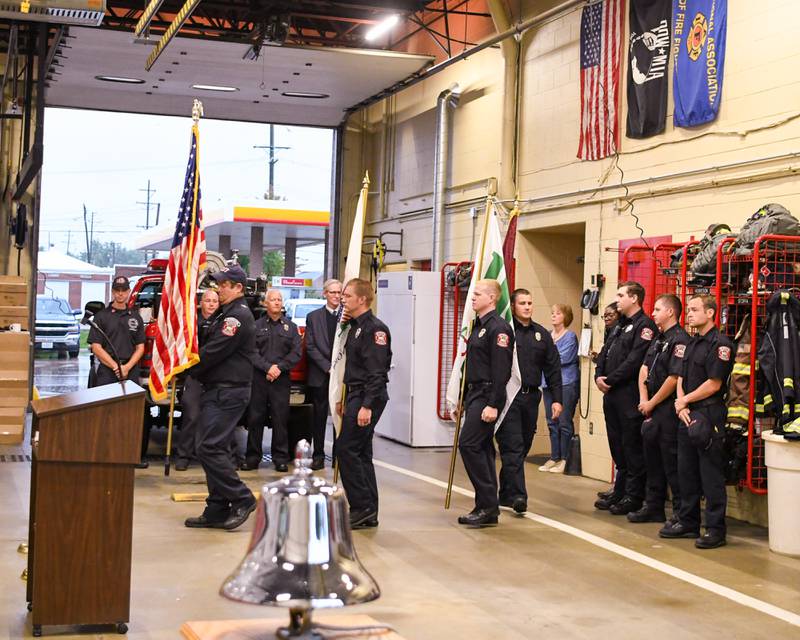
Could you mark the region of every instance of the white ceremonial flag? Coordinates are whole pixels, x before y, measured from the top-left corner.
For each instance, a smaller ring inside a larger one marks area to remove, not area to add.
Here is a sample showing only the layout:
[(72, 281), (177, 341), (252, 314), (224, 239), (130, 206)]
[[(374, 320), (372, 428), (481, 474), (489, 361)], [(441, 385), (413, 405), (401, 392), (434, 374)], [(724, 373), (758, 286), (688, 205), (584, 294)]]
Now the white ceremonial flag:
[[(335, 431), (338, 436), (341, 428), (341, 418), (336, 411), (336, 404), (342, 402), (344, 385), (343, 381), (346, 361), (345, 346), (347, 336), (349, 332), (349, 323), (339, 322), (337, 326), (332, 352), (331, 370), (329, 386), (329, 403)], [(361, 254), (369, 183), (368, 173), (366, 173), (363, 182), (354, 218), (346, 260), (344, 275), (342, 279), (343, 287), (349, 280), (360, 277)]]

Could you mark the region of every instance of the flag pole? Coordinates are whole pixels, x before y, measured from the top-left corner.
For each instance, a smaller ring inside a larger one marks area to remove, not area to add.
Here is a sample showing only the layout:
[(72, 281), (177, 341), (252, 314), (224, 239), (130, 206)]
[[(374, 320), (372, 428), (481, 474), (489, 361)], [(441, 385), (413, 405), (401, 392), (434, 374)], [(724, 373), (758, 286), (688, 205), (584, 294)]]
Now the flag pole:
[[(445, 501), (445, 510), (450, 508), (458, 446), (464, 410), (463, 405), (466, 375), (466, 370), (467, 362), (465, 357), (462, 374), (457, 408), (458, 412), (456, 420), (456, 426), (454, 432), (454, 439), (451, 454), (449, 473)], [(478, 264), (473, 266), (472, 278), (481, 273), (482, 269), (483, 256), (485, 248), (491, 202), (491, 198), (487, 198), (484, 220), (484, 225), (481, 237), (481, 244), (478, 256)], [(470, 336), (474, 325), (474, 318), (470, 325)], [(465, 304), (472, 304), (469, 300)]]
[(167, 440), (164, 473), (165, 477), (170, 476), (170, 463), (173, 431), (174, 419), (174, 410), (176, 394), (176, 388), (175, 377), (170, 382), (171, 389), (170, 400), (170, 405), (168, 423)]

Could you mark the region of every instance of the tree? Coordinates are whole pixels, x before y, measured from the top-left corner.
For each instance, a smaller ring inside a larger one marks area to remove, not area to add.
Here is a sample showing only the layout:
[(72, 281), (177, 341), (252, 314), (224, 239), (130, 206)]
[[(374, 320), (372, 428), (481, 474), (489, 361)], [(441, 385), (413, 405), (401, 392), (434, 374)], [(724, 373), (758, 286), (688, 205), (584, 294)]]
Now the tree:
[[(276, 276), (282, 275), (284, 267), (285, 261), (283, 253), (278, 250), (273, 250), (265, 253), (263, 257), (263, 268), (262, 272), (269, 278)], [(249, 256), (239, 256), (239, 265), (247, 272), (249, 268)]]
[(140, 250), (135, 250), (124, 247), (118, 243), (112, 242), (102, 242), (97, 240), (93, 240), (91, 245), (92, 249), (91, 261), (87, 260), (86, 252), (81, 252), (79, 258), (92, 264), (99, 267), (112, 267), (116, 264), (122, 264), (145, 265), (145, 252)]

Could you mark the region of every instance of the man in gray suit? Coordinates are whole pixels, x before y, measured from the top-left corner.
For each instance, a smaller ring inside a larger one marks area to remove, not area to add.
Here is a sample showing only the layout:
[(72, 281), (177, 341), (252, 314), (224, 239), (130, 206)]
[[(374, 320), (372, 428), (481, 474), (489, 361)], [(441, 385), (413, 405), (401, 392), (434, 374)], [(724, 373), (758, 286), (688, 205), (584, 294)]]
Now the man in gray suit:
[(311, 468), (317, 470), (324, 468), (324, 443), (329, 404), (328, 398), (329, 376), (333, 346), (342, 291), (341, 281), (330, 279), (324, 283), (323, 290), (326, 305), (308, 314), (306, 320), (305, 339), (308, 368), (308, 385), (313, 407), (312, 437), (313, 443), (313, 458)]

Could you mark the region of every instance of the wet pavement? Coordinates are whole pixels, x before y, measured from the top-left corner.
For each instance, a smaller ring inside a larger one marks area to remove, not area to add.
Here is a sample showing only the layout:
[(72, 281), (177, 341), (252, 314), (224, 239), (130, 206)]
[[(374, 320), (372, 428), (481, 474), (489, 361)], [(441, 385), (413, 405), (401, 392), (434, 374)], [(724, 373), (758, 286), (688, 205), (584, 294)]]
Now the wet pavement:
[(57, 354), (45, 353), (36, 353), (34, 364), (34, 383), (41, 397), (72, 392), (86, 387), (90, 368), (88, 351), (83, 348), (77, 358), (59, 358)]

